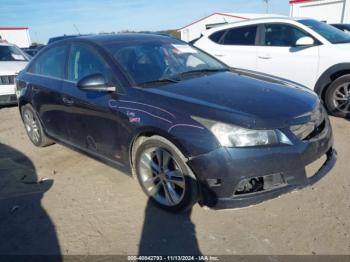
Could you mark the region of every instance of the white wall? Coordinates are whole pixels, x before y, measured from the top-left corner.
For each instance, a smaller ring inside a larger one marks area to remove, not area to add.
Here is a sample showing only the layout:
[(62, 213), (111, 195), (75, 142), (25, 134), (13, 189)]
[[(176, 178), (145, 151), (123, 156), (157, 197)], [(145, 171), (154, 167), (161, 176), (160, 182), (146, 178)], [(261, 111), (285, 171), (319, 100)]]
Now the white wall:
[(206, 30), (206, 25), (210, 24), (223, 23), (227, 22), (229, 23), (244, 20), (242, 19), (228, 16), (224, 16), (219, 14), (215, 14), (213, 15), (208, 17), (198, 22), (184, 28), (180, 30), (181, 34), (181, 39), (188, 42), (199, 37), (200, 37), (201, 33)]
[(291, 5), (290, 14), (294, 17), (308, 17), (316, 19), (321, 21), (325, 21), (328, 23), (350, 23), (350, 11), (349, 7), (350, 3), (350, 0), (315, 0), (308, 2), (296, 3)]
[(10, 43), (14, 44), (22, 48), (29, 47), (31, 44), (31, 42), (28, 29), (10, 29), (12, 30), (4, 29), (6, 30), (0, 29), (0, 35), (2, 38), (2, 40), (6, 40)]

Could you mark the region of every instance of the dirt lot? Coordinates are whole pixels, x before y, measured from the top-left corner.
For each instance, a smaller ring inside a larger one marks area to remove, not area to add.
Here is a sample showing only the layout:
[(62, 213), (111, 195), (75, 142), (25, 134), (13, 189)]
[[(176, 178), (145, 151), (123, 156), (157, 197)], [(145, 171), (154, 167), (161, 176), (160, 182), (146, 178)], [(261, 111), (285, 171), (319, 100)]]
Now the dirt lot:
[(55, 145), (45, 148), (35, 148), (27, 138), (16, 107), (0, 109), (0, 254), (146, 254), (160, 254), (199, 253), (212, 255), (239, 254), (350, 254), (350, 121), (332, 118), (335, 137), (335, 145), (338, 152), (338, 161), (334, 169), (316, 185), (249, 208), (229, 210), (215, 211), (195, 206), (191, 214), (174, 215), (163, 212), (149, 203), (135, 180), (99, 162), (59, 145)]

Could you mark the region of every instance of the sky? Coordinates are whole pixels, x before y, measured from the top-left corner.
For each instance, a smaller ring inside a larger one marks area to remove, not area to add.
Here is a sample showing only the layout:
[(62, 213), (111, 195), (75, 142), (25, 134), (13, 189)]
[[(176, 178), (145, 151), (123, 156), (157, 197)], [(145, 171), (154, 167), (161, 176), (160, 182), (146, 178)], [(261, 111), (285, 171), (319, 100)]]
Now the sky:
[[(77, 34), (79, 30), (81, 34), (105, 32), (119, 32), (124, 30), (139, 31), (155, 31), (179, 28), (214, 12), (253, 13), (265, 13), (265, 5), (263, 0), (0, 0), (0, 27), (13, 26), (27, 26), (30, 30), (31, 40), (34, 42), (46, 43), (48, 38), (65, 34)], [(289, 7), (288, 0), (270, 0), (270, 13), (288, 15), (289, 13)]]

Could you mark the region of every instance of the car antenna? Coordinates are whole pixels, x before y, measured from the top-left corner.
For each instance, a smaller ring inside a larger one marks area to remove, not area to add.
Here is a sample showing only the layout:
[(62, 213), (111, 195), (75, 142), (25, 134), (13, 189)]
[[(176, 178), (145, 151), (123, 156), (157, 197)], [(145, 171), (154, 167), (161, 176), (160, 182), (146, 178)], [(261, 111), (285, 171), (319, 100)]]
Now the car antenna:
[(78, 28), (74, 23), (73, 26), (75, 28), (79, 35), (80, 35), (80, 32)]

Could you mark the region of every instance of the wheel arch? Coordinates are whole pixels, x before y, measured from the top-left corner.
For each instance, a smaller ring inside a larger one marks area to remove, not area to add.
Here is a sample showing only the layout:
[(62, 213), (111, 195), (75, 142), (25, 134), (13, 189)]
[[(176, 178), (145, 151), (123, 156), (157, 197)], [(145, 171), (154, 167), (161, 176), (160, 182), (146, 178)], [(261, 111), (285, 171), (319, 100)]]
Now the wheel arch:
[(350, 63), (341, 63), (332, 66), (323, 72), (322, 74), (318, 79), (315, 85), (314, 90), (319, 96), (323, 101), (324, 99), (325, 93), (329, 85), (336, 79), (340, 77), (345, 75), (350, 74)]
[(22, 98), (19, 98), (18, 103), (18, 107), (21, 118), (22, 118), (22, 113), (21, 111), (23, 106), (27, 105), (29, 103), (26, 99)]
[(176, 146), (181, 152), (184, 156), (185, 158), (189, 158), (190, 157), (190, 153), (188, 151), (174, 136), (167, 132), (159, 128), (149, 127), (144, 127), (136, 132), (132, 137), (131, 142), (129, 148), (129, 163), (131, 168), (133, 169), (134, 160), (136, 147), (144, 141), (144, 138), (147, 138), (153, 136), (160, 136), (168, 140)]

